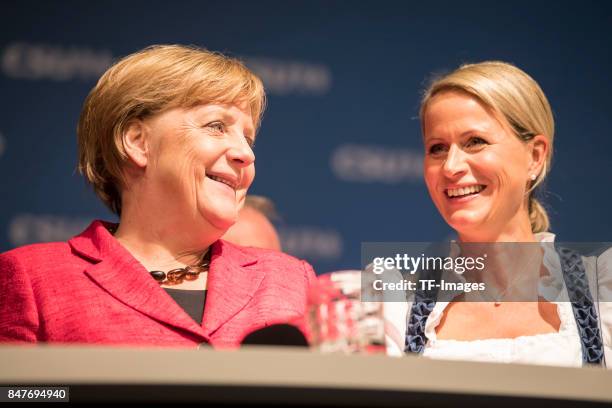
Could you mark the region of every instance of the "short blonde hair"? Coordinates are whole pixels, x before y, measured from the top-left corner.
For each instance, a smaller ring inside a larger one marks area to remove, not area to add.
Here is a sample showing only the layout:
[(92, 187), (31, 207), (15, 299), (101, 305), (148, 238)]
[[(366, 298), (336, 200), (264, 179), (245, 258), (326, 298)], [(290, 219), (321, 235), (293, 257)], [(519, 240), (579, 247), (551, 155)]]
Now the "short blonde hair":
[(424, 94), (421, 104), (420, 112), (421, 124), (423, 128), (424, 114), (431, 99), (437, 94), (447, 91), (457, 91), (466, 93), (476, 98), (485, 105), (501, 115), (508, 123), (520, 140), (527, 142), (537, 135), (544, 135), (549, 141), (550, 146), (543, 168), (531, 185), (529, 191), (528, 208), (532, 231), (536, 233), (546, 231), (550, 228), (550, 222), (545, 209), (535, 196), (535, 188), (541, 185), (551, 167), (552, 153), (552, 148), (554, 137), (554, 120), (552, 111), (546, 96), (536, 81), (523, 71), (511, 64), (498, 61), (486, 61), (479, 63), (462, 65), (454, 71), (433, 81)]
[(128, 159), (122, 143), (122, 134), (132, 120), (146, 118), (174, 108), (190, 108), (202, 103), (247, 103), (250, 108), (255, 128), (259, 128), (266, 101), (262, 81), (239, 61), (221, 54), (193, 46), (171, 45), (155, 45), (127, 56), (109, 68), (102, 76), (85, 100), (78, 123), (77, 131), (79, 154), (78, 168), (104, 203), (117, 215), (121, 215), (121, 191), (124, 180), (123, 168)]

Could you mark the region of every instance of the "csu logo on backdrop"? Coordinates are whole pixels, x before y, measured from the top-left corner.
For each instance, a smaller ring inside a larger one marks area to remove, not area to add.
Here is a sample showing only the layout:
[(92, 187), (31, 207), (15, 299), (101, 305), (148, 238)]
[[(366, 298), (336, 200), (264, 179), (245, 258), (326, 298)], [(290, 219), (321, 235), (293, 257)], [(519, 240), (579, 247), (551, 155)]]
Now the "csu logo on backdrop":
[(389, 184), (396, 184), (406, 182), (421, 182), (423, 175), (423, 162), (422, 153), (414, 150), (388, 147), (377, 145), (368, 145), (346, 144), (338, 147), (333, 151), (330, 160), (330, 166), (333, 173), (340, 180), (351, 182), (377, 182)]
[(311, 260), (334, 260), (341, 256), (343, 248), (343, 241), (339, 232), (333, 229), (322, 228), (315, 226), (292, 226), (279, 228), (279, 234), (284, 251), (299, 258), (305, 258)]
[(267, 92), (278, 95), (297, 94), (323, 95), (329, 92), (332, 84), (332, 77), (331, 70), (326, 65), (297, 61), (275, 59), (259, 57), (249, 57), (245, 59), (246, 65), (256, 73), (262, 80)]
[(8, 45), (2, 52), (0, 63), (5, 75), (12, 78), (33, 80), (40, 79), (48, 79), (58, 81), (66, 81), (74, 79), (90, 80), (97, 79), (112, 64), (112, 53), (107, 50), (94, 50), (86, 48), (64, 47), (17, 42)]
[[(100, 50), (43, 44), (34, 44), (23, 42), (16, 42), (10, 44), (3, 49), (0, 58), (0, 65), (4, 74), (11, 78), (32, 80), (45, 79), (60, 81), (67, 81), (75, 79), (92, 80), (98, 79), (113, 62), (113, 56), (110, 50)], [(317, 95), (324, 95), (330, 90), (332, 83), (332, 76), (331, 71), (327, 65), (291, 60), (281, 60), (257, 56), (245, 58), (246, 64), (257, 74), (261, 77), (268, 93), (279, 95), (300, 94)]]
[(49, 214), (19, 214), (9, 221), (8, 235), (10, 244), (15, 247), (40, 242), (65, 241), (84, 230), (90, 222), (89, 218), (53, 215)]

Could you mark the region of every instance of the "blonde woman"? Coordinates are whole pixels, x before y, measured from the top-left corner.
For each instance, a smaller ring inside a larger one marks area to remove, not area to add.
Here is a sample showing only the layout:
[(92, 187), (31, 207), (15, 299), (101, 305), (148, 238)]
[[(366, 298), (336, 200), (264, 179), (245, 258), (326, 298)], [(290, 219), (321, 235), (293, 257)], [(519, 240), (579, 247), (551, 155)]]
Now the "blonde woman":
[[(598, 304), (593, 288), (602, 284), (600, 297), (609, 297), (609, 281), (594, 282), (593, 269), (611, 269), (612, 250), (595, 259), (582, 258), (573, 251), (555, 247), (546, 212), (535, 193), (550, 169), (554, 136), (554, 120), (547, 98), (536, 82), (522, 70), (508, 63), (493, 61), (464, 65), (433, 82), (423, 96), (420, 113), (425, 151), (424, 178), (432, 200), (442, 217), (458, 234), (455, 250), (465, 253), (477, 243), (486, 243), (489, 255), (485, 272), (464, 274), (457, 279), (486, 283), (488, 298), (477, 292), (464, 293), (443, 301), (436, 291), (418, 291), (402, 311), (395, 306), (389, 308), (389, 316), (406, 316), (395, 333), (406, 333), (405, 338), (391, 343), (390, 352), (395, 355), (401, 350), (434, 358), (579, 366), (585, 363), (602, 364), (610, 351), (612, 316), (605, 304)], [(526, 288), (539, 289), (556, 289), (554, 296), (544, 297), (538, 293), (528, 301), (516, 301)]]
[(219, 239), (235, 221), (255, 174), (253, 145), (264, 108), (265, 98), (262, 82), (239, 61), (198, 48), (172, 45), (150, 47), (120, 60), (103, 75), (85, 101), (78, 126), (79, 168), (102, 201), (120, 218), (118, 224), (95, 220), (83, 233), (66, 242), (25, 246), (0, 255), (0, 342), (87, 343), (195, 347), (203, 343), (232, 348), (251, 330), (303, 316), (307, 289), (315, 274), (308, 264), (276, 251), (241, 247)]

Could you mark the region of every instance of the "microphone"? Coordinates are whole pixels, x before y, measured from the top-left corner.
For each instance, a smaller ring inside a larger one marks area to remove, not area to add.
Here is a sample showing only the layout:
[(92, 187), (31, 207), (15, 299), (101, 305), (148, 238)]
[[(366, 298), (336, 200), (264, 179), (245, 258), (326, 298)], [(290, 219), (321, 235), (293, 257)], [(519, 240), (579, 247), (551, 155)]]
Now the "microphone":
[(275, 324), (256, 330), (250, 333), (241, 341), (241, 345), (257, 345), (280, 346), (285, 346), (308, 347), (309, 345), (307, 340), (303, 333), (295, 326), (288, 324)]

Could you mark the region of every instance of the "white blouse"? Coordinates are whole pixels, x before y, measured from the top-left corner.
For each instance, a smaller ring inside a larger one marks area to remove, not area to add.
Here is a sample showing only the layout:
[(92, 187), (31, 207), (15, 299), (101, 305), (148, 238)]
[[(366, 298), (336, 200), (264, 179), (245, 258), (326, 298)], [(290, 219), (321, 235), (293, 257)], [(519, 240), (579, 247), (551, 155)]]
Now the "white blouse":
[[(565, 287), (559, 256), (551, 245), (545, 245), (544, 266), (552, 273), (540, 282), (540, 290), (550, 302), (556, 304), (560, 323), (559, 332), (512, 338), (499, 338), (468, 341), (441, 339), (437, 339), (436, 330), (443, 316), (443, 312), (450, 302), (437, 302), (427, 320), (425, 326), (426, 345), (422, 356), (439, 359), (550, 365), (557, 366), (582, 366), (582, 350), (577, 326)], [(387, 355), (400, 356), (404, 355), (405, 334), (411, 308), (413, 302), (386, 302), (384, 306)], [(612, 302), (600, 302), (598, 310), (606, 359), (612, 363)], [(600, 275), (595, 282), (590, 280), (592, 294), (599, 292), (599, 299), (612, 300), (612, 274)], [(612, 271), (612, 247), (596, 259), (592, 257), (582, 257), (586, 270), (593, 270), (597, 261), (597, 271)], [(541, 233), (535, 236), (541, 242), (554, 242), (554, 233)]]

